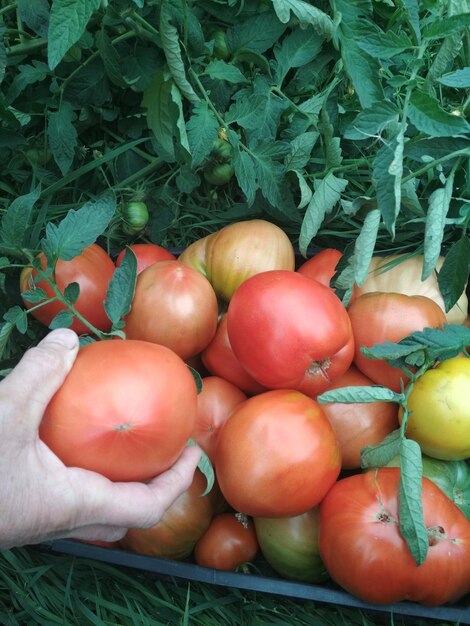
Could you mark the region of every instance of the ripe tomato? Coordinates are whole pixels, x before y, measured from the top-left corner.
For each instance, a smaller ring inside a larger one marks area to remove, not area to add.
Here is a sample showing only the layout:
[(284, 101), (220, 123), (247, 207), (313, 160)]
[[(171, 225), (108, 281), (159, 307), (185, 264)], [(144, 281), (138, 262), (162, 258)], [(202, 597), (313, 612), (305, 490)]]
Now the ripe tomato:
[(214, 291), (206, 278), (194, 269), (184, 265), (178, 261), (169, 260), (156, 263), (143, 270), (137, 278), (135, 292), (130, 312), (126, 317), (124, 330), (128, 339), (138, 339), (167, 346), (184, 359), (194, 356), (207, 346), (216, 332), (218, 316), (218, 304)]
[(206, 530), (217, 510), (218, 494), (216, 484), (208, 494), (202, 496), (206, 488), (206, 479), (200, 470), (196, 470), (191, 486), (166, 511), (160, 521), (155, 525), (146, 529), (129, 529), (120, 542), (123, 548), (142, 554), (162, 558), (180, 560), (187, 558), (193, 551), (196, 543)]
[[(336, 434), (340, 446), (343, 470), (357, 469), (361, 468), (360, 454), (363, 447), (380, 443), (385, 437), (399, 426), (398, 419), (398, 405), (386, 402), (347, 404), (341, 403), (326, 403), (321, 405)], [(353, 364), (347, 372), (334, 381), (327, 389), (328, 390), (349, 386), (365, 386), (374, 385), (373, 381), (359, 371)]]
[(227, 512), (214, 516), (208, 528), (196, 544), (194, 552), (196, 563), (201, 566), (228, 571), (234, 571), (244, 564), (253, 560), (259, 551), (259, 547), (254, 525), (251, 519), (236, 513)]
[(242, 366), (233, 352), (228, 336), (227, 329), (227, 315), (223, 314), (219, 320), (216, 332), (212, 340), (206, 348), (201, 352), (201, 358), (204, 365), (212, 374), (223, 378), (232, 383), (249, 395), (259, 393), (267, 389), (250, 376)]
[(241, 364), (256, 381), (270, 389), (278, 388), (297, 389), (313, 397), (321, 392), (335, 379), (349, 368), (353, 356), (352, 331), (348, 313), (337, 296), (327, 287), (296, 272), (277, 270), (257, 274), (248, 279), (237, 289), (228, 306), (227, 319), (228, 337), (234, 352)]
[[(134, 253), (137, 259), (137, 271), (138, 275), (144, 269), (153, 263), (165, 260), (176, 260), (176, 257), (170, 251), (163, 247), (155, 244), (147, 243), (139, 243), (129, 246)], [(116, 260), (116, 267), (120, 266), (126, 251), (124, 248), (119, 254)]]
[(194, 430), (191, 436), (199, 445), (204, 451), (212, 462), (214, 459), (216, 444), (220, 429), (227, 420), (230, 414), (234, 408), (246, 399), (246, 395), (236, 386), (224, 379), (216, 376), (207, 376), (202, 379), (202, 389), (198, 395), (197, 402), (197, 410)]
[(226, 500), (234, 509), (251, 516), (264, 517), (281, 517), (297, 515), (305, 512), (320, 502), (338, 476), (341, 464), (339, 448), (333, 429), (318, 403), (306, 395), (294, 390), (271, 390), (249, 398), (235, 408), (219, 433), (215, 456), (215, 464), (219, 485)]
[[(105, 300), (109, 282), (112, 278), (115, 266), (108, 254), (98, 244), (93, 244), (83, 250), (81, 254), (69, 261), (59, 259), (56, 263), (55, 278), (57, 286), (62, 293), (69, 284), (74, 282), (78, 283), (80, 290), (78, 298), (74, 305), (78, 312), (97, 329), (104, 332), (111, 328), (111, 322), (107, 316), (103, 304)], [(37, 275), (37, 271), (31, 267), (25, 267), (21, 274), (20, 281), (20, 288), (21, 292), (37, 288), (43, 289), (49, 298), (54, 297), (53, 289), (45, 280), (41, 280), (35, 285), (33, 280)], [(59, 301), (54, 301), (31, 311), (31, 315), (45, 325), (49, 326), (55, 315), (67, 308)], [(71, 327), (78, 334), (90, 333), (89, 329), (75, 317)], [(46, 268), (46, 258), (42, 252), (38, 255), (42, 268)], [(28, 309), (38, 304), (24, 300), (24, 306)]]
[(193, 430), (197, 404), (197, 388), (193, 377), (183, 361), (167, 347), (140, 341), (120, 340), (95, 342), (82, 347), (74, 364), (64, 383), (49, 403), (40, 426), (40, 437), (65, 464), (95, 471), (114, 481), (145, 481), (169, 468), (178, 458)]
[(414, 332), (422, 330), (426, 327), (441, 327), (446, 321), (443, 311), (436, 303), (424, 296), (408, 296), (396, 293), (371, 292), (358, 297), (349, 308), (349, 316), (351, 320), (355, 344), (354, 362), (358, 369), (376, 383), (388, 387), (397, 392), (401, 391), (401, 380), (405, 384), (408, 380), (401, 369), (393, 367), (384, 361), (367, 358), (361, 351), (362, 346), (368, 347), (388, 341), (395, 343)]
[(382, 468), (342, 479), (333, 486), (320, 505), (320, 554), (332, 579), (350, 593), (364, 601), (379, 604), (394, 603), (405, 599), (433, 606), (458, 600), (470, 591), (470, 522), (454, 504), (433, 482), (424, 477), (422, 494), (425, 524), (428, 530), (429, 550), (426, 560), (421, 565), (417, 566), (399, 530), (398, 499), (399, 468)]
[(218, 297), (228, 302), (239, 285), (250, 276), (269, 270), (280, 269), (293, 271), (295, 267), (295, 254), (293, 246), (286, 233), (277, 226), (264, 220), (256, 219), (229, 224), (220, 230), (205, 237), (188, 246), (179, 257), (180, 261), (201, 271), (210, 281)]
[[(423, 265), (423, 255), (418, 255), (411, 257), (404, 255), (392, 255), (384, 257), (373, 257), (369, 269), (369, 273), (363, 285), (357, 289), (358, 295), (376, 291), (390, 293), (399, 293), (410, 296), (415, 295), (425, 296), (436, 302), (445, 313), (444, 301), (438, 283), (438, 278), (436, 272), (432, 273), (425, 281), (421, 280)], [(464, 291), (458, 301), (446, 314), (447, 324), (460, 324), (464, 322), (468, 309), (468, 298)], [(441, 256), (437, 262), (436, 267), (437, 273), (441, 268), (445, 258)]]
[(285, 578), (301, 582), (318, 583), (324, 582), (329, 578), (324, 565), (319, 554), (319, 508), (315, 507), (300, 515), (291, 517), (275, 518), (257, 517), (253, 519), (261, 552), (266, 560), (277, 573)]
[[(465, 356), (461, 356), (443, 361), (437, 367), (428, 370), (415, 382), (408, 399), (408, 408), (410, 412), (407, 427), (407, 436), (418, 442), (423, 452), (431, 457), (444, 460), (462, 460), (470, 457), (470, 405), (469, 401), (470, 379), (470, 359)], [(400, 410), (399, 417), (401, 424), (402, 416), (402, 410)]]

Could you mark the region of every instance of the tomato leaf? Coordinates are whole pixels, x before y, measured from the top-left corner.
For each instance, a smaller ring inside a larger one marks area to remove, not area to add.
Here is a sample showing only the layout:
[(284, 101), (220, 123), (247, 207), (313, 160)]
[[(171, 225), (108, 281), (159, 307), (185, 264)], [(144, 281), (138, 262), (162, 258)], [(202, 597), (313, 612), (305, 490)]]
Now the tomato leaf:
[(470, 13), (464, 13), (455, 15), (435, 21), (423, 30), (423, 38), (432, 40), (449, 36), (456, 32), (464, 30), (470, 26)]
[(399, 510), (400, 530), (417, 565), (421, 564), (425, 561), (429, 547), (428, 537), (424, 520), (422, 500), (422, 462), (420, 446), (417, 442), (404, 438), (401, 443), (400, 452), (400, 478), (398, 499), (399, 503)]
[(58, 258), (68, 261), (80, 254), (83, 250), (94, 242), (104, 232), (115, 212), (116, 206), (114, 195), (106, 194), (101, 198), (88, 202), (77, 210), (70, 210), (64, 219), (57, 225), (49, 221), (46, 227), (46, 235), (41, 242), (41, 247), (49, 261), (53, 263)]
[(397, 393), (385, 387), (371, 385), (373, 386), (348, 386), (324, 392), (317, 397), (317, 400), (320, 404), (333, 402), (344, 403), (361, 403), (384, 402), (396, 402), (401, 403), (404, 398), (403, 394)]
[(192, 157), (192, 166), (199, 166), (210, 153), (213, 147), (214, 141), (217, 140), (217, 132), (219, 125), (215, 115), (204, 100), (194, 106), (192, 115), (186, 125), (190, 149)]
[(104, 303), (105, 312), (114, 326), (129, 312), (134, 294), (137, 275), (137, 259), (132, 249), (127, 248), (120, 266), (115, 269), (106, 294), (106, 299)]
[(59, 312), (52, 320), (49, 325), (49, 329), (66, 328), (70, 327), (72, 325), (74, 317), (71, 311), (66, 309)]
[(464, 135), (470, 133), (470, 125), (464, 118), (452, 114), (444, 110), (436, 99), (423, 92), (414, 91), (410, 98), (410, 103), (408, 115), (410, 120), (418, 130), (423, 132), (432, 137), (452, 137), (458, 135)]
[[(205, 491), (199, 496), (202, 497), (208, 494), (211, 490), (214, 484), (215, 476), (214, 469), (211, 462), (209, 458), (202, 448), (200, 448), (201, 454), (201, 458), (198, 464), (198, 468), (204, 475), (206, 479), (207, 484)], [(187, 443), (188, 446), (197, 446), (199, 447), (196, 441), (190, 438)]]
[(171, 94), (171, 90), (173, 82), (171, 79), (167, 79), (164, 73), (161, 71), (155, 74), (143, 94), (142, 106), (147, 109), (146, 119), (148, 127), (153, 133), (158, 145), (161, 156), (170, 162), (175, 160), (175, 151), (173, 141), (174, 127), (172, 111), (173, 106)]
[(400, 429), (397, 429), (385, 437), (379, 444), (367, 446), (361, 450), (361, 468), (365, 469), (370, 468), (386, 466), (391, 460), (399, 454), (401, 445), (402, 435)]
[(3, 319), (8, 322), (14, 325), (19, 332), (23, 334), (26, 333), (28, 325), (27, 320), (27, 315), (25, 311), (20, 306), (16, 305), (12, 307), (4, 314)]
[(26, 195), (20, 196), (13, 200), (3, 216), (0, 227), (0, 242), (2, 246), (14, 248), (21, 248), (25, 242), (27, 229), (29, 225), (33, 208), (40, 195), (40, 188), (38, 187)]
[(64, 101), (58, 111), (51, 113), (47, 130), (49, 142), (55, 161), (63, 176), (68, 172), (72, 164), (74, 158), (77, 141), (77, 132), (73, 124), (75, 117), (71, 103)]
[(444, 300), (446, 311), (449, 311), (456, 303), (465, 289), (469, 278), (470, 260), (470, 242), (468, 237), (464, 236), (450, 246), (445, 257), (444, 262), (438, 274), (438, 285)]
[(366, 108), (359, 112), (352, 122), (347, 127), (343, 135), (344, 139), (357, 140), (365, 140), (378, 135), (388, 126), (393, 122), (398, 120), (399, 111), (395, 104), (389, 101), (385, 100), (384, 101), (375, 103), (372, 107)]
[(289, 22), (291, 12), (296, 16), (302, 26), (312, 25), (318, 32), (326, 37), (331, 38), (334, 32), (334, 26), (333, 22), (329, 16), (318, 8), (302, 0), (273, 0), (273, 6), (280, 21), (285, 24)]
[(35, 289), (24, 291), (21, 295), (23, 299), (29, 302), (34, 303), (38, 303), (43, 300), (47, 299), (47, 294), (42, 288), (36, 287)]
[(77, 282), (73, 282), (69, 284), (68, 284), (65, 289), (64, 291), (64, 295), (67, 300), (70, 304), (74, 304), (77, 300), (79, 296), (80, 292), (80, 287), (78, 283)]
[(187, 365), (187, 366), (191, 373), (195, 381), (196, 386), (197, 388), (197, 392), (200, 393), (202, 389), (203, 385), (202, 377), (201, 376), (197, 370), (189, 365)]
[(377, 197), (377, 202), (382, 214), (383, 221), (392, 237), (395, 237), (395, 228), (396, 220), (400, 211), (401, 203), (401, 182), (403, 170), (403, 157), (404, 139), (402, 134), (398, 133), (391, 141), (386, 141), (382, 147), (378, 151), (374, 160), (373, 169), (373, 174)]
[(356, 239), (355, 246), (354, 260), (355, 280), (357, 285), (361, 286), (367, 278), (369, 268), (376, 242), (380, 223), (380, 211), (377, 209), (373, 209), (366, 214), (361, 231)]
[(4, 357), (3, 356), (10, 341), (11, 336), (13, 331), (15, 327), (13, 323), (6, 321), (4, 322), (0, 322), (0, 357)]

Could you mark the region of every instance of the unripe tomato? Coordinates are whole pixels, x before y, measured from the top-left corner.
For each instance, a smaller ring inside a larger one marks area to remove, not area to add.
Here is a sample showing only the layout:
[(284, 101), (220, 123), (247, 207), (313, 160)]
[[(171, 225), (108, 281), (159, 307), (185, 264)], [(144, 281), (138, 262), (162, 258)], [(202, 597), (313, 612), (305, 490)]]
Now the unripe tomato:
[(197, 405), (197, 388), (192, 375), (184, 363), (174, 352), (163, 346), (141, 341), (123, 340), (114, 341), (108, 340), (91, 343), (81, 348), (69, 374), (47, 407), (39, 431), (40, 437), (67, 466), (79, 467), (97, 472), (114, 481), (146, 481), (169, 468), (181, 454), (193, 430)]
[(203, 174), (206, 181), (214, 185), (222, 185), (228, 183), (234, 174), (234, 167), (232, 161), (232, 148), (230, 144), (226, 139), (219, 138), (214, 141), (212, 150), (203, 171)]
[(177, 353), (181, 358), (186, 359), (202, 351), (212, 339), (216, 331), (218, 316), (218, 305), (216, 296), (210, 283), (202, 274), (178, 261), (169, 260), (156, 263), (143, 270), (137, 277), (135, 292), (130, 313), (126, 316), (124, 330), (128, 339), (139, 339), (167, 346)]
[[(74, 282), (78, 283), (80, 290), (79, 296), (74, 305), (78, 312), (86, 318), (89, 323), (99, 330), (105, 332), (111, 328), (111, 322), (106, 314), (103, 304), (106, 298), (109, 282), (113, 276), (115, 266), (109, 255), (97, 244), (93, 244), (83, 250), (81, 254), (68, 261), (58, 259), (55, 270), (55, 277), (56, 285), (62, 293), (69, 284)], [(31, 267), (25, 267), (20, 276), (20, 288), (21, 292), (37, 288), (43, 289), (49, 299), (54, 296), (53, 288), (43, 279), (36, 284), (32, 281), (37, 275), (37, 271)], [(54, 301), (33, 310), (30, 314), (45, 325), (48, 326), (57, 314), (67, 308), (59, 301)], [(70, 328), (79, 334), (89, 333), (89, 328), (75, 317)], [(42, 252), (38, 255), (42, 268), (46, 268), (46, 258)], [(24, 300), (24, 306), (28, 309), (38, 304)]]
[(147, 206), (144, 202), (135, 200), (125, 204), (121, 210), (123, 222), (123, 231), (129, 235), (136, 235), (142, 232), (148, 223), (149, 218), (149, 214)]
[[(416, 380), (409, 395), (408, 402), (409, 415), (407, 429), (407, 436), (419, 443), (423, 452), (431, 457), (446, 460), (462, 460), (470, 457), (470, 404), (469, 400), (470, 384), (470, 359), (463, 356), (442, 361), (437, 367), (428, 370)], [(399, 415), (400, 423), (403, 414), (401, 409)]]
[[(155, 244), (147, 243), (137, 243), (129, 246), (137, 258), (137, 272), (138, 274), (150, 265), (156, 262), (167, 260), (176, 260), (176, 257), (170, 251), (163, 247)], [(116, 260), (116, 267), (120, 266), (124, 257), (126, 250), (124, 248), (119, 254)]]
[(385, 386), (397, 392), (401, 392), (401, 383), (407, 384), (408, 379), (401, 369), (389, 365), (386, 361), (367, 358), (361, 351), (362, 346), (368, 347), (386, 342), (396, 343), (415, 331), (421, 331), (427, 327), (433, 328), (442, 326), (446, 319), (443, 311), (436, 303), (424, 296), (408, 296), (397, 293), (391, 293), (371, 292), (360, 296), (354, 300), (348, 311), (351, 321), (355, 344), (354, 363), (359, 370), (377, 384)]
[(234, 571), (244, 564), (253, 560), (259, 551), (259, 547), (253, 520), (245, 516), (230, 512), (226, 512), (214, 516), (208, 528), (195, 546), (194, 555), (197, 564), (204, 567), (227, 571)]

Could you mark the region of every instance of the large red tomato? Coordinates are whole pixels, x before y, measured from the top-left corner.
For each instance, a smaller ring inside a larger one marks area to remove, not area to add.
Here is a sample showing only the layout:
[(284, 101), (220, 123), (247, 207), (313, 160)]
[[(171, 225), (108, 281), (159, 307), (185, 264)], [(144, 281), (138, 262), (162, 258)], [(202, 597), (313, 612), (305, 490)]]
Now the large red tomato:
[[(170, 251), (163, 247), (155, 244), (147, 243), (138, 243), (129, 246), (137, 258), (137, 272), (138, 274), (150, 265), (156, 262), (167, 260), (176, 260), (176, 257)], [(116, 260), (116, 267), (120, 266), (125, 255), (126, 249), (123, 249), (119, 254)]]
[[(336, 290), (331, 287), (331, 281), (336, 272), (336, 267), (342, 257), (342, 252), (333, 248), (326, 248), (313, 255), (313, 256), (305, 261), (298, 267), (297, 271), (302, 274), (308, 277), (316, 280), (326, 286), (332, 288), (334, 292)], [(356, 290), (355, 286), (350, 302), (352, 302), (355, 296)]]
[(217, 511), (220, 494), (216, 485), (208, 494), (202, 496), (206, 488), (206, 480), (200, 470), (196, 470), (192, 483), (188, 490), (179, 496), (156, 525), (145, 529), (129, 529), (120, 542), (122, 547), (132, 551), (150, 556), (169, 559), (181, 560), (188, 557), (192, 553), (196, 543), (206, 530)]
[(168, 260), (152, 264), (140, 273), (137, 278), (135, 292), (130, 312), (126, 317), (124, 330), (128, 339), (139, 339), (167, 346), (184, 359), (191, 357), (203, 350), (212, 339), (216, 331), (218, 318), (218, 305), (216, 295), (208, 280), (196, 270), (177, 261)]
[(215, 335), (210, 343), (201, 353), (201, 358), (204, 365), (212, 374), (221, 377), (234, 384), (246, 393), (251, 395), (267, 390), (252, 377), (248, 373), (242, 366), (233, 352), (228, 336), (227, 329), (227, 315), (223, 314), (219, 320)]
[(67, 466), (80, 467), (98, 472), (114, 481), (144, 481), (166, 470), (177, 460), (194, 428), (197, 400), (197, 389), (194, 379), (186, 365), (174, 352), (163, 346), (140, 341), (121, 340), (94, 342), (83, 347), (64, 383), (49, 403), (40, 426), (40, 437)]
[(431, 481), (424, 477), (422, 495), (425, 524), (428, 530), (429, 550), (426, 560), (421, 565), (417, 566), (399, 529), (398, 500), (399, 468), (382, 468), (342, 479), (334, 485), (320, 505), (320, 554), (332, 579), (349, 592), (364, 601), (379, 604), (391, 604), (405, 599), (433, 606), (457, 600), (470, 592), (470, 522), (452, 501)]
[(212, 462), (214, 459), (216, 444), (220, 429), (227, 420), (230, 414), (236, 406), (246, 399), (246, 395), (237, 387), (223, 378), (215, 376), (202, 377), (202, 387), (197, 399), (197, 408), (195, 426), (192, 435), (192, 439), (194, 439), (205, 452)]
[(274, 270), (255, 275), (245, 281), (237, 290), (230, 301), (227, 314), (228, 336), (235, 355), (250, 375), (267, 388), (296, 389), (314, 397), (349, 368), (353, 355), (351, 324), (346, 310), (337, 296), (327, 287), (298, 273), (284, 270)]
[(201, 566), (228, 571), (234, 571), (244, 564), (253, 560), (259, 551), (259, 547), (254, 525), (252, 519), (230, 512), (226, 512), (214, 516), (208, 528), (196, 544), (194, 552), (196, 563)]
[[(352, 404), (338, 403), (326, 403), (321, 405), (323, 410), (334, 429), (341, 449), (342, 469), (357, 469), (361, 467), (360, 454), (363, 447), (380, 443), (385, 437), (399, 426), (398, 419), (398, 404), (386, 402), (375, 402), (373, 403), (356, 403)], [(373, 381), (359, 371), (353, 364), (346, 373), (341, 376), (328, 387), (327, 391), (348, 386), (367, 386), (374, 385)]]
[[(105, 300), (109, 282), (112, 278), (115, 266), (109, 255), (97, 244), (93, 244), (83, 250), (81, 254), (68, 261), (58, 259), (55, 270), (55, 279), (58, 289), (63, 293), (66, 287), (71, 283), (78, 283), (80, 290), (79, 296), (74, 305), (78, 312), (91, 324), (100, 331), (108, 331), (111, 327), (111, 322), (107, 316), (103, 304)], [(21, 272), (20, 283), (21, 292), (37, 288), (43, 289), (49, 299), (55, 296), (53, 289), (44, 279), (35, 284), (33, 280), (37, 275), (37, 271), (31, 267), (27, 267)], [(33, 310), (31, 315), (48, 327), (52, 320), (58, 313), (66, 308), (61, 302), (56, 300)], [(90, 329), (75, 317), (71, 327), (78, 334), (90, 333)], [(46, 266), (46, 260), (44, 254), (40, 252), (39, 257), (43, 270)], [(29, 309), (38, 305), (24, 300), (25, 307)]]
[(411, 296), (395, 293), (372, 292), (360, 296), (352, 304), (349, 309), (349, 315), (351, 320), (355, 344), (354, 364), (375, 383), (388, 387), (397, 392), (401, 391), (401, 381), (406, 384), (408, 379), (401, 369), (393, 367), (385, 361), (367, 358), (361, 351), (362, 346), (368, 347), (388, 341), (395, 343), (416, 331), (420, 331), (427, 327), (441, 327), (446, 321), (443, 311), (435, 302), (424, 296)]
[(236, 510), (251, 516), (268, 517), (281, 517), (297, 515), (305, 512), (320, 502), (339, 475), (341, 464), (339, 448), (333, 429), (318, 403), (306, 395), (294, 390), (270, 390), (250, 398), (236, 407), (220, 431), (215, 454), (215, 465), (220, 488), (228, 503)]

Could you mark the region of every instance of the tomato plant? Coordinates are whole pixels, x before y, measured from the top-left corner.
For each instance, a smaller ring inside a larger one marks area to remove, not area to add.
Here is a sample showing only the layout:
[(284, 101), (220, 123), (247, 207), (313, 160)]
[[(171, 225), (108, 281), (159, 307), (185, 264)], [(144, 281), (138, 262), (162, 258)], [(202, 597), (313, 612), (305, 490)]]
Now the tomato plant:
[[(429, 456), (445, 460), (462, 460), (470, 457), (470, 405), (469, 401), (470, 377), (470, 359), (464, 356), (444, 360), (434, 368), (428, 370), (415, 381), (408, 398), (407, 436), (418, 442), (423, 452)], [(404, 412), (400, 410), (399, 417), (400, 423)]]
[(147, 342), (128, 340), (93, 342), (81, 348), (74, 364), (64, 383), (49, 403), (40, 426), (40, 438), (65, 464), (95, 471), (114, 481), (144, 481), (166, 470), (177, 460), (193, 430), (197, 404), (197, 389), (190, 371), (179, 357), (166, 347)]
[(211, 521), (217, 510), (218, 502), (217, 486), (215, 484), (209, 494), (203, 495), (206, 488), (206, 480), (201, 471), (197, 469), (191, 485), (187, 491), (180, 495), (170, 507), (166, 510), (161, 519), (156, 525), (146, 529), (129, 529), (120, 542), (123, 548), (146, 555), (162, 558), (180, 560), (187, 558), (193, 551), (196, 543), (209, 526)]
[(194, 269), (177, 261), (170, 260), (156, 263), (146, 268), (137, 277), (135, 292), (130, 312), (126, 317), (124, 330), (128, 339), (139, 339), (167, 346), (184, 359), (197, 354), (207, 346), (216, 332), (218, 316), (218, 304), (214, 291), (206, 278)]
[(260, 549), (266, 560), (277, 573), (285, 578), (301, 582), (318, 583), (324, 582), (329, 578), (319, 553), (319, 510), (318, 506), (298, 516), (276, 518), (258, 517), (253, 518)]
[(196, 268), (206, 276), (211, 283), (218, 297), (228, 302), (239, 285), (249, 277), (264, 271), (275, 269), (295, 270), (295, 255), (293, 246), (287, 234), (277, 225), (262, 219), (254, 219), (229, 224), (218, 231), (200, 239), (189, 245), (178, 258), (181, 262)]
[(234, 174), (234, 167), (232, 161), (232, 148), (229, 142), (223, 138), (219, 138), (214, 141), (212, 150), (207, 160), (203, 170), (203, 175), (206, 181), (213, 185), (224, 185), (230, 181)]
[(229, 304), (227, 314), (228, 337), (234, 352), (241, 364), (256, 381), (268, 388), (279, 388), (296, 389), (314, 397), (321, 392), (336, 378), (348, 369), (353, 357), (352, 328), (347, 312), (338, 297), (327, 287), (298, 273), (284, 270), (275, 270), (257, 274), (246, 280), (236, 291)]
[(227, 315), (223, 314), (219, 320), (216, 332), (212, 340), (206, 348), (201, 352), (201, 358), (204, 365), (212, 374), (223, 378), (232, 383), (249, 395), (253, 395), (267, 389), (261, 385), (252, 377), (248, 373), (242, 366), (233, 352), (228, 336), (227, 329)]
[(356, 298), (348, 310), (352, 326), (355, 344), (354, 362), (357, 368), (377, 384), (386, 386), (397, 392), (401, 391), (401, 382), (405, 383), (409, 380), (401, 369), (392, 366), (383, 360), (368, 359), (361, 351), (362, 346), (368, 347), (386, 342), (396, 343), (405, 337), (416, 331), (422, 330), (426, 327), (441, 327), (446, 321), (445, 315), (440, 307), (430, 299), (424, 296), (408, 296), (396, 293), (371, 292)]
[[(398, 427), (398, 405), (388, 402), (356, 403), (345, 404), (333, 402), (322, 404), (322, 408), (335, 432), (341, 449), (342, 469), (358, 469), (361, 465), (360, 452), (365, 446), (378, 444), (390, 433)], [(347, 372), (342, 375), (329, 386), (326, 391), (349, 386), (366, 386), (373, 385), (372, 381), (358, 370), (355, 366), (351, 365)]]
[[(176, 257), (170, 251), (163, 247), (155, 244), (147, 243), (137, 243), (129, 246), (137, 258), (137, 271), (138, 275), (144, 269), (153, 263), (165, 260), (176, 260)], [(123, 249), (116, 259), (116, 268), (121, 265), (126, 249)]]
[[(449, 311), (445, 313), (445, 303), (438, 282), (437, 273), (433, 272), (428, 278), (422, 281), (423, 261), (423, 255), (409, 256), (402, 254), (382, 257), (373, 257), (370, 264), (368, 276), (363, 284), (357, 290), (358, 295), (373, 292), (399, 293), (410, 296), (419, 295), (428, 297), (441, 307), (446, 315), (447, 324), (462, 324), (466, 317), (468, 308), (468, 298), (464, 291), (457, 302)], [(440, 256), (436, 264), (436, 272), (440, 271), (444, 262), (444, 257)]]
[(192, 437), (205, 452), (212, 462), (214, 457), (217, 439), (221, 427), (227, 420), (232, 410), (244, 400), (246, 399), (246, 395), (237, 387), (223, 378), (216, 376), (207, 376), (202, 379), (202, 387), (197, 399), (197, 408), (195, 424)]
[(341, 464), (339, 448), (333, 429), (317, 402), (304, 394), (293, 390), (270, 390), (249, 398), (234, 409), (229, 418), (220, 431), (216, 447), (215, 464), (219, 486), (228, 503), (236, 510), (252, 516), (263, 517), (281, 517), (303, 513), (317, 504), (325, 495), (338, 476)]
[[(78, 283), (80, 290), (78, 297), (73, 306), (92, 326), (101, 331), (108, 331), (111, 327), (111, 323), (106, 314), (103, 304), (106, 298), (107, 289), (115, 268), (113, 261), (103, 249), (96, 244), (92, 244), (68, 262), (58, 258), (52, 278), (62, 295), (67, 286), (72, 283)], [(65, 304), (59, 300), (54, 300), (41, 306), (24, 299), (24, 304), (27, 309), (31, 309), (31, 315), (45, 325), (48, 326), (57, 314), (67, 308)], [(20, 278), (20, 293), (36, 289), (42, 289), (48, 298), (54, 298), (55, 294), (52, 286), (44, 279), (36, 281), (38, 274), (37, 270), (28, 265), (22, 272)], [(79, 334), (90, 333), (88, 328), (79, 318), (74, 318), (71, 328)], [(44, 253), (38, 255), (42, 269), (46, 269), (46, 259)]]
[(254, 559), (259, 551), (259, 547), (253, 520), (243, 515), (231, 512), (226, 512), (214, 516), (208, 528), (196, 544), (194, 552), (196, 563), (201, 566), (228, 571), (234, 571)]
[(428, 556), (419, 567), (414, 560), (399, 530), (398, 501), (399, 468), (383, 468), (341, 479), (333, 486), (320, 505), (320, 554), (332, 579), (350, 593), (364, 601), (379, 604), (394, 603), (405, 599), (433, 606), (457, 600), (470, 591), (470, 522), (448, 497), (432, 482), (424, 477), (422, 484), (422, 498), (429, 545)]

